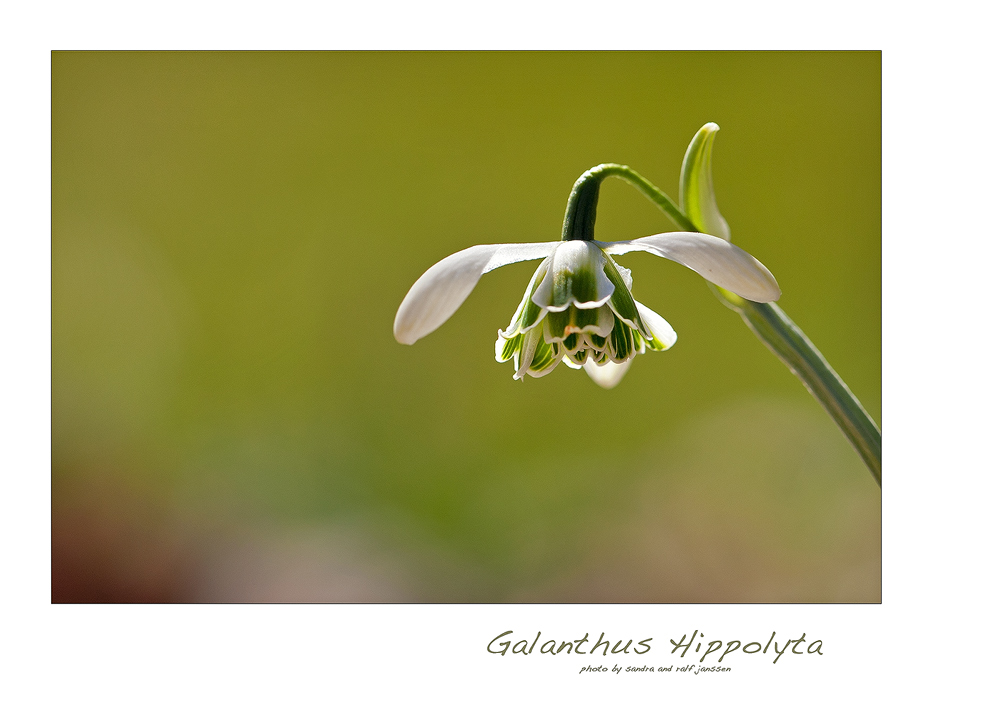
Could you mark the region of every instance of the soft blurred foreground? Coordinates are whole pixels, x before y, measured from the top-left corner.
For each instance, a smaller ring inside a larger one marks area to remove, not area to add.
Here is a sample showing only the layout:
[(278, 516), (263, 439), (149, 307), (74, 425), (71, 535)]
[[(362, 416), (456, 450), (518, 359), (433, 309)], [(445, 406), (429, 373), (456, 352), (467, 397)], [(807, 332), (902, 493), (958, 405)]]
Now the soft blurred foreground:
[(494, 483), (465, 498), (459, 513), (485, 528), (477, 534), (494, 549), (486, 554), (435, 538), (410, 519), (383, 513), (323, 524), (229, 523), (167, 514), (123, 491), (112, 475), (75, 482), (89, 500), (54, 518), (54, 599), (61, 600), (154, 601), (332, 601), (355, 602), (443, 601), (658, 602), (867, 602), (880, 600), (880, 495), (847, 446), (830, 433), (829, 420), (807, 405), (757, 399), (722, 407), (683, 423), (683, 427), (615, 466), (625, 473), (591, 468), (580, 454), (556, 455), (543, 468), (543, 486), (510, 464), (488, 472)]
[[(800, 385), (691, 271), (641, 253), (627, 256), (637, 298), (664, 316), (679, 333), (675, 348), (639, 358), (616, 390), (599, 389), (582, 373), (561, 367), (544, 379), (513, 382), (511, 366), (492, 361), (496, 329), (506, 326), (535, 266), (521, 263), (487, 275), (453, 319), (410, 348), (392, 340), (392, 315), (412, 281), (439, 258), (476, 243), (555, 240), (572, 181), (599, 162), (629, 163), (672, 196), (686, 143), (702, 123), (718, 122), (714, 183), (735, 240), (771, 268), (784, 291), (780, 304), (810, 336), (876, 419), (880, 421), (880, 56), (876, 53), (74, 53), (53, 54), (53, 600), (64, 602), (312, 601), (401, 602), (868, 602), (881, 600), (880, 491), (839, 431)], [(672, 230), (665, 217), (622, 183), (602, 189), (597, 238), (610, 241)]]

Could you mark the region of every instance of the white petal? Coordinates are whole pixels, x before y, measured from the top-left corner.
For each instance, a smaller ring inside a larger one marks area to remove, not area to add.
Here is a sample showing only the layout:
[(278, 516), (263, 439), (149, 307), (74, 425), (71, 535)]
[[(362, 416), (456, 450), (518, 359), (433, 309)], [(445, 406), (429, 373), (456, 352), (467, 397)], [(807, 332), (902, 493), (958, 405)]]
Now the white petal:
[(538, 266), (529, 283), (521, 302), (518, 306), (506, 330), (500, 333), (508, 339), (537, 325), (548, 313), (546, 309), (540, 309), (534, 321), (525, 324), (524, 314), (527, 306), (530, 302), (530, 297), (533, 291), (544, 277), (552, 259), (548, 257)]
[(544, 243), (477, 245), (450, 255), (427, 270), (413, 285), (404, 298), (396, 314), (393, 330), (396, 340), (404, 344), (411, 344), (438, 328), (453, 314), (469, 295), (482, 275), (502, 266), (518, 262), (546, 257), (558, 246), (558, 242)]
[(664, 349), (668, 349), (673, 346), (677, 339), (677, 334), (669, 323), (653, 310), (636, 301), (636, 306), (643, 321), (648, 329), (652, 334), (654, 338)]
[(533, 303), (550, 311), (562, 311), (572, 305), (582, 309), (601, 307), (614, 291), (614, 286), (604, 271), (605, 260), (600, 248), (594, 243), (582, 241), (564, 241), (559, 244), (552, 258), (551, 272), (547, 274), (532, 296)]
[(609, 305), (605, 305), (599, 309), (598, 316), (598, 324), (595, 333), (603, 337), (610, 335), (614, 327), (615, 316)]
[(613, 261), (612, 261), (623, 280), (627, 288), (630, 292), (632, 289), (632, 278), (630, 269), (622, 266)]
[[(564, 340), (571, 334), (577, 334), (581, 336), (587, 334), (597, 334), (603, 337), (610, 335), (614, 327), (615, 315), (607, 304), (597, 309), (596, 323), (580, 325), (579, 312), (569, 312), (569, 322), (564, 318), (560, 318), (559, 323), (564, 325), (556, 328), (552, 326), (554, 318), (552, 314), (546, 315), (542, 326), (545, 343), (553, 343)], [(548, 314), (543, 308), (542, 313)]]
[(518, 352), (514, 357), (516, 366), (516, 370), (513, 378), (516, 380), (521, 379), (529, 370), (535, 354), (536, 349), (542, 337), (541, 330), (536, 327), (526, 334), (522, 341), (521, 347)]
[(570, 356), (564, 355), (560, 361), (573, 369), (581, 369), (582, 365), (575, 363)]
[(594, 382), (606, 389), (610, 389), (616, 386), (621, 380), (631, 364), (631, 358), (622, 363), (618, 364), (610, 362), (599, 367), (595, 361), (589, 357), (584, 365), (584, 369)]
[(709, 281), (752, 301), (765, 302), (777, 300), (781, 292), (773, 276), (763, 264), (742, 249), (718, 237), (692, 232), (675, 232), (656, 235), (619, 243), (599, 244), (608, 254), (617, 255), (642, 250), (679, 263), (695, 271)]
[(526, 373), (533, 378), (540, 378), (549, 374), (557, 368), (563, 356), (559, 355), (555, 356), (552, 360), (549, 361), (545, 367), (539, 370), (536, 370), (529, 368)]

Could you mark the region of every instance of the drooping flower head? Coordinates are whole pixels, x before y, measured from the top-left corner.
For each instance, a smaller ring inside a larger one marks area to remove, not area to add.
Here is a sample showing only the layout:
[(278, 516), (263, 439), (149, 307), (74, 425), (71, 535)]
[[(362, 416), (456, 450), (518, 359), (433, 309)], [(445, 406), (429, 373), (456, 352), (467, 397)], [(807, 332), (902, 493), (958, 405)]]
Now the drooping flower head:
[(500, 332), (496, 345), (496, 359), (502, 362), (514, 359), (516, 380), (527, 375), (539, 377), (551, 372), (560, 361), (574, 368), (596, 369), (607, 364), (624, 365), (647, 348), (662, 350), (669, 348), (676, 340), (676, 335), (668, 323), (654, 312), (635, 301), (631, 294), (631, 275), (628, 270), (615, 264), (596, 242), (568, 241), (559, 244), (538, 268), (508, 328)]
[[(414, 283), (399, 307), (394, 324), (395, 339), (409, 345), (441, 326), (468, 297), (481, 275), (507, 264), (542, 258), (507, 329), (499, 332), (495, 347), (497, 361), (514, 361), (515, 379), (550, 374), (560, 361), (573, 368), (584, 368), (597, 383), (609, 389), (617, 384), (637, 354), (671, 348), (677, 337), (669, 322), (633, 298), (631, 273), (611, 257), (640, 250), (686, 265), (714, 284), (754, 302), (775, 301), (781, 294), (773, 276), (759, 261), (722, 237), (694, 232), (665, 233), (624, 242), (603, 243), (593, 239), (599, 183), (608, 175), (617, 174), (639, 187), (646, 181), (626, 167), (607, 164), (591, 169), (578, 180), (569, 199), (562, 242), (482, 245), (460, 251), (435, 264)], [(728, 236), (728, 228), (715, 206), (710, 174), (700, 166), (710, 162), (711, 138), (718, 126), (708, 125), (691, 142), (697, 159), (682, 170), (682, 193), (686, 184), (688, 205), (712, 219), (712, 231)]]
[(548, 243), (480, 245), (460, 251), (435, 264), (417, 280), (404, 299), (396, 315), (393, 332), (398, 342), (412, 344), (444, 323), (466, 299), (482, 274), (512, 263), (542, 258), (507, 329), (498, 333), (495, 357), (500, 361), (515, 360), (515, 378), (545, 376), (562, 360), (571, 367), (584, 367), (601, 386), (615, 386), (636, 354), (667, 349), (676, 341), (676, 333), (662, 317), (633, 299), (630, 271), (616, 264), (611, 256), (642, 250), (681, 263), (710, 281), (745, 298), (760, 302), (775, 300), (781, 294), (771, 273), (750, 254), (720, 238), (698, 233), (674, 232), (616, 243), (576, 240)]

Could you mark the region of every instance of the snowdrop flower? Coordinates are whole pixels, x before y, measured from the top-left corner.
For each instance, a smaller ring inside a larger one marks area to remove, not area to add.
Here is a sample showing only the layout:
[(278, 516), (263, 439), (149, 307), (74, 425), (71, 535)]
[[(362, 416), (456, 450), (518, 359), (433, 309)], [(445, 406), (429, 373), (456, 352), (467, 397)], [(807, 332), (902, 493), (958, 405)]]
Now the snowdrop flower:
[(545, 376), (562, 361), (572, 368), (585, 368), (594, 381), (608, 389), (618, 384), (636, 354), (669, 349), (678, 338), (668, 321), (633, 298), (631, 273), (610, 257), (641, 250), (679, 263), (695, 271), (709, 281), (747, 299), (760, 302), (775, 301), (781, 294), (774, 277), (757, 259), (722, 238), (695, 232), (674, 232), (614, 243), (574, 240), (545, 243), (479, 245), (460, 251), (435, 264), (413, 284), (400, 306), (394, 321), (394, 337), (402, 344), (412, 344), (441, 326), (469, 296), (480, 276), (504, 265), (542, 258), (507, 329), (499, 332), (496, 344), (497, 361), (514, 361), (515, 379)]

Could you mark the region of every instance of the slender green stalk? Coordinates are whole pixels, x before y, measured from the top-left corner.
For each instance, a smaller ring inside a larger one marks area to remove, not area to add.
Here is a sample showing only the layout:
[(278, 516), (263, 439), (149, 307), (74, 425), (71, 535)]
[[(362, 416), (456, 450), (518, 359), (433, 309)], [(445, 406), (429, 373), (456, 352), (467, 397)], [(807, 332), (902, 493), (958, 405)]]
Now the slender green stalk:
[[(763, 344), (785, 363), (838, 425), (868, 467), (877, 484), (881, 488), (881, 432), (868, 413), (810, 340), (775, 303), (760, 303), (749, 301), (716, 286), (710, 285), (725, 305), (738, 313)], [(603, 164), (590, 169), (579, 178), (570, 194), (563, 229), (563, 239), (592, 240), (595, 226), (599, 185), (605, 177), (619, 177), (637, 189), (685, 231), (705, 232), (689, 219), (669, 197), (646, 179), (627, 166), (615, 164)]]
[(679, 227), (685, 231), (698, 232), (697, 228), (668, 196), (645, 178), (627, 166), (616, 164), (601, 164), (588, 170), (576, 181), (570, 195), (564, 220), (562, 240), (593, 240), (599, 187), (602, 180), (608, 177), (619, 177), (640, 191), (644, 196), (658, 207)]
[(776, 303), (760, 303), (749, 301), (718, 287), (713, 287), (724, 304), (738, 313), (762, 343), (784, 362), (835, 421), (868, 467), (877, 484), (881, 488), (881, 434), (878, 427), (855, 396), (815, 346)]

